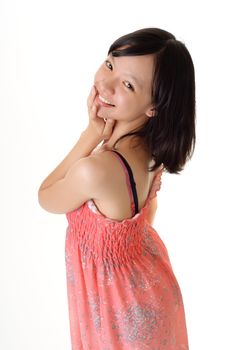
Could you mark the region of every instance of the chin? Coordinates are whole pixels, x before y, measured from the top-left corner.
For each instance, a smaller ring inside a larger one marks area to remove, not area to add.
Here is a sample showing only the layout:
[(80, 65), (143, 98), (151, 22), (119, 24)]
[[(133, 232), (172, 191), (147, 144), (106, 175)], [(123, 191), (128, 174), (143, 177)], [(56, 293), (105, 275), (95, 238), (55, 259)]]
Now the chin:
[(114, 119), (112, 118), (105, 113), (99, 113), (96, 115), (100, 118), (105, 119)]

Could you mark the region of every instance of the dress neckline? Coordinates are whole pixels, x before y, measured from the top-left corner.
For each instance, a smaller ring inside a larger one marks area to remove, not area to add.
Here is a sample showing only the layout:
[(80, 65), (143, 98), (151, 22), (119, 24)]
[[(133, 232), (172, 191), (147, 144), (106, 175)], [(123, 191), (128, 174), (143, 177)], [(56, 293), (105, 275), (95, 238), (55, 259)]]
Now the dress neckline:
[[(116, 225), (120, 225), (128, 223), (133, 223), (138, 220), (140, 220), (144, 214), (145, 211), (148, 205), (148, 198), (147, 198), (145, 203), (139, 211), (133, 216), (129, 218), (126, 218), (122, 220), (119, 220), (111, 218), (108, 217), (99, 210), (95, 203), (93, 199), (90, 199), (84, 203), (85, 206), (91, 214), (92, 215), (97, 217), (106, 222), (108, 222)], [(92, 209), (93, 206), (95, 209), (95, 211), (93, 210)]]

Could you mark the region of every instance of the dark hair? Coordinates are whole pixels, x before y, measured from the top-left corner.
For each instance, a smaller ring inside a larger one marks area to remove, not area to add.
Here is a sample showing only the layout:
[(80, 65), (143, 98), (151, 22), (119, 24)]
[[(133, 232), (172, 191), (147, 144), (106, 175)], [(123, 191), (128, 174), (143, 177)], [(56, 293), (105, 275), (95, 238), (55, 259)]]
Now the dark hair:
[[(153, 79), (152, 94), (152, 100), (156, 108), (156, 112), (154, 116), (149, 118), (145, 124), (132, 132), (126, 134), (117, 139), (114, 145), (121, 139), (129, 135), (135, 135), (141, 138), (154, 161), (154, 165), (147, 169), (152, 172), (163, 163), (165, 168), (168, 172), (177, 174), (182, 170), (186, 162), (192, 155), (194, 151), (196, 138), (195, 131), (195, 77), (193, 61), (184, 43), (177, 40), (174, 35), (164, 30), (157, 28), (144, 28), (125, 35), (116, 40), (110, 47), (108, 53), (116, 57), (121, 56), (133, 56), (151, 54), (155, 54), (155, 67)], [(119, 49), (126, 44), (127, 48)]]

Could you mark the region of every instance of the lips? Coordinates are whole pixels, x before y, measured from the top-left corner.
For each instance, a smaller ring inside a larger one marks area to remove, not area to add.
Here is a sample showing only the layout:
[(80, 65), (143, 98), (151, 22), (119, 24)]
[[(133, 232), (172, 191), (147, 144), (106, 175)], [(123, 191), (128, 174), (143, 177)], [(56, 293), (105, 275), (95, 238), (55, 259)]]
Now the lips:
[(99, 93), (98, 91), (96, 98), (97, 102), (102, 106), (109, 107), (114, 107), (115, 105), (110, 102), (109, 99), (106, 98), (100, 94)]

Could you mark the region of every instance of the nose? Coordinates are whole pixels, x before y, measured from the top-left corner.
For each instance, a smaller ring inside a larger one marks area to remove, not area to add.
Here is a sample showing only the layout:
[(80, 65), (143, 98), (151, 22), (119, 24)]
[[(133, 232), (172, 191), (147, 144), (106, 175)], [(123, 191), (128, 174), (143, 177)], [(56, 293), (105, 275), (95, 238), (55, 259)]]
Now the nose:
[(114, 95), (115, 87), (114, 81), (112, 79), (108, 78), (105, 79), (99, 80), (96, 82), (96, 86), (99, 91), (109, 96), (110, 96)]

